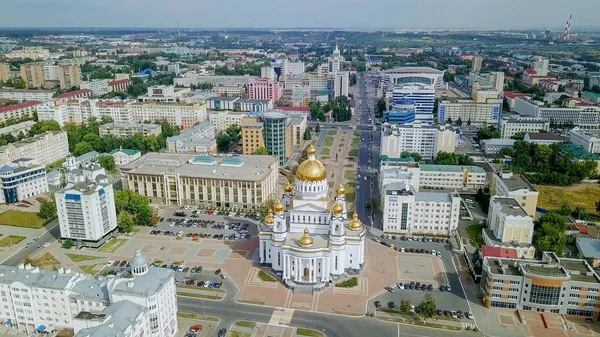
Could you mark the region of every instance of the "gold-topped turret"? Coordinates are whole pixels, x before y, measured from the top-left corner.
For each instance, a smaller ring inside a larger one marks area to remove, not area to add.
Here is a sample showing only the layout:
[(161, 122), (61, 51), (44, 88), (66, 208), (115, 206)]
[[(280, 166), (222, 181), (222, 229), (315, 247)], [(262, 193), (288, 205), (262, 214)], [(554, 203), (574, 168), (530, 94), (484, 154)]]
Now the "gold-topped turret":
[(358, 214), (355, 212), (354, 211), (353, 218), (349, 223), (348, 228), (351, 230), (358, 230), (362, 229), (363, 225), (361, 221), (358, 218)]
[(344, 184), (340, 184), (337, 189), (336, 191), (337, 195), (337, 196), (341, 196), (345, 195), (346, 191)]
[(293, 188), (292, 184), (288, 182), (284, 187), (284, 192), (288, 194), (293, 192)]
[(332, 209), (332, 212), (334, 216), (341, 216), (343, 213), (343, 206), (338, 202), (336, 202)]
[(274, 205), (273, 207), (275, 214), (279, 214), (283, 213), (285, 209), (285, 205), (284, 204), (281, 200), (277, 200)]
[(325, 180), (327, 177), (327, 172), (325, 167), (320, 161), (315, 158), (316, 150), (312, 144), (305, 150), (309, 158), (301, 163), (298, 167), (296, 173), (296, 179), (307, 182), (317, 182)]
[(308, 228), (305, 228), (304, 233), (304, 235), (300, 238), (299, 243), (301, 246), (305, 247), (309, 247), (313, 245), (313, 238), (309, 235), (309, 231)]
[(271, 209), (269, 209), (269, 213), (268, 214), (264, 219), (264, 223), (268, 225), (272, 225), (274, 220), (273, 217), (273, 210)]
[(307, 147), (306, 151), (307, 155), (312, 156), (310, 155), (315, 155), (317, 151), (316, 152), (316, 148), (312, 145), (314, 144), (310, 144), (309, 147)]

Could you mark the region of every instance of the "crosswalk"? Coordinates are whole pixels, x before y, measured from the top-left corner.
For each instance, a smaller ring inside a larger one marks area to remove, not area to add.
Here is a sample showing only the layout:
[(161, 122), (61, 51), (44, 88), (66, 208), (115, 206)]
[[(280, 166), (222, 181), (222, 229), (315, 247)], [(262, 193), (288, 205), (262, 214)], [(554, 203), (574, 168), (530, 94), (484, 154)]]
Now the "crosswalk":
[(464, 329), (468, 329), (466, 328), (472, 329), (476, 327), (477, 326), (473, 323), (467, 322), (462, 322), (461, 320), (461, 324), (463, 328)]
[(292, 317), (294, 313), (294, 309), (276, 309), (273, 313), (268, 324), (271, 325), (289, 325), (292, 319)]

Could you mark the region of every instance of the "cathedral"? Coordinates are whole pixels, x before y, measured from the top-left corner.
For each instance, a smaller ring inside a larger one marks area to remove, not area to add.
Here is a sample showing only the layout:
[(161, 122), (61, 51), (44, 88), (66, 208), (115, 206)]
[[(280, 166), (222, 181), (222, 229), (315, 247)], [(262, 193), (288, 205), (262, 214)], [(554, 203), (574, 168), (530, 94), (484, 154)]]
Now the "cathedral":
[(328, 199), (327, 171), (324, 165), (315, 158), (316, 150), (311, 144), (306, 151), (309, 158), (298, 166), (294, 185), (286, 184), (282, 200), (277, 200), (272, 209), (262, 222), (259, 231), (260, 243), (259, 262), (268, 265), (279, 275), (288, 286), (295, 288), (299, 286), (316, 290), (322, 290), (331, 282), (345, 277), (349, 270), (360, 271), (364, 264), (365, 235), (366, 231), (355, 212), (351, 220), (346, 219), (347, 212), (344, 185), (337, 187), (336, 196), (333, 200)]

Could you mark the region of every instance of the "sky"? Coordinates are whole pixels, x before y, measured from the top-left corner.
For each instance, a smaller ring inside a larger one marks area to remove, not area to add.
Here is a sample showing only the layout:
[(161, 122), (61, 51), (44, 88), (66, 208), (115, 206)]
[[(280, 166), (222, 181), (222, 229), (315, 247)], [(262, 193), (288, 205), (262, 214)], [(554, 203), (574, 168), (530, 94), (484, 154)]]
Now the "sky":
[[(362, 29), (512, 29), (563, 29), (569, 14), (573, 14), (573, 29), (580, 27), (600, 26), (600, 0), (217, 0), (0, 0), (0, 27), (146, 27), (167, 28), (176, 27), (178, 19), (182, 28), (295, 28), (300, 27)], [(15, 15), (15, 13), (27, 13), (27, 15)]]

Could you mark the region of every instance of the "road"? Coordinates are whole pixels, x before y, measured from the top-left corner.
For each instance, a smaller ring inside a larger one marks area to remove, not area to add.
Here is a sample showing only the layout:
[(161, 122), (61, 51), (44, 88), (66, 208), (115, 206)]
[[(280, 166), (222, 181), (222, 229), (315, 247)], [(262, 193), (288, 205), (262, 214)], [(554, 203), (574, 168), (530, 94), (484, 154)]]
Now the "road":
[[(60, 227), (58, 223), (58, 220), (54, 220), (45, 226), (46, 230), (41, 236), (37, 237), (37, 240), (28, 247), (23, 246), (22, 248), (12, 248), (16, 251), (14, 254), (2, 261), (2, 264), (7, 265), (11, 265), (15, 266), (20, 264), (28, 257), (36, 255), (43, 247), (38, 247), (38, 245), (42, 245), (47, 242), (52, 242), (60, 237)], [(34, 238), (27, 238), (26, 241), (31, 243)]]

